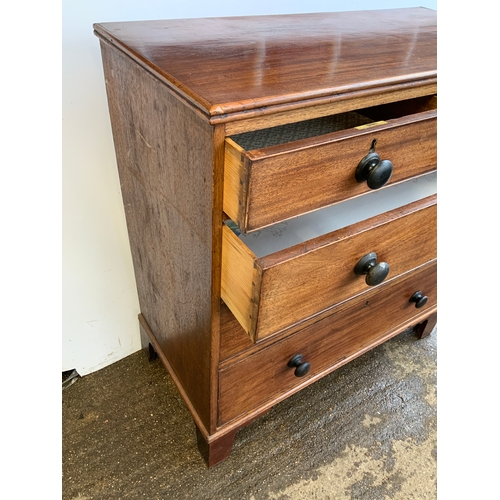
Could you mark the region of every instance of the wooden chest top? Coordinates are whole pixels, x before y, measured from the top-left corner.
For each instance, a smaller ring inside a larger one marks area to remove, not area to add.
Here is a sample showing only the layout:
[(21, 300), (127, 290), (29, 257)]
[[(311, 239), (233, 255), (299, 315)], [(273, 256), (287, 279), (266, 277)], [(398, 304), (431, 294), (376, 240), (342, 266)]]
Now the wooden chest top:
[(111, 42), (152, 72), (208, 116), (217, 116), (292, 103), (309, 105), (332, 96), (345, 95), (346, 100), (360, 92), (377, 94), (402, 85), (421, 86), (434, 82), (437, 76), (436, 51), (436, 12), (425, 8), (402, 9), (350, 12), (219, 18), (119, 22), (95, 24), (94, 28), (97, 35)]

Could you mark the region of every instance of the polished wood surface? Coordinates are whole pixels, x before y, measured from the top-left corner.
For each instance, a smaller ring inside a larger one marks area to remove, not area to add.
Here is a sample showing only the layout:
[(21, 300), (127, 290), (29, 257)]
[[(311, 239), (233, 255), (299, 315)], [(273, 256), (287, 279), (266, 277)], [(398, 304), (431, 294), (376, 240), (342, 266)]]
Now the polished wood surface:
[(395, 167), (389, 185), (435, 170), (437, 161), (437, 109), (419, 112), (431, 102), (435, 105), (435, 98), (426, 99), (412, 100), (406, 111), (413, 114), (404, 114), (392, 119), (394, 113), (377, 109), (358, 110), (358, 114), (374, 116), (378, 120), (367, 127), (352, 128), (284, 144), (246, 151), (239, 146), (237, 137), (226, 139), (224, 194), (224, 210), (239, 226), (245, 232), (255, 230), (287, 219), (370, 191), (366, 184), (357, 182), (354, 175), (358, 163), (369, 151), (373, 141), (377, 140), (376, 149), (383, 159), (389, 159)]
[[(221, 370), (220, 379), (220, 423), (227, 422), (263, 403), (326, 371), (331, 371), (334, 367), (348, 358), (352, 358), (379, 343), (381, 337), (387, 340), (386, 333), (415, 316), (415, 306), (408, 300), (416, 290), (424, 290), (429, 299), (421, 312), (429, 314), (435, 311), (437, 305), (436, 280), (436, 261), (396, 280), (389, 286), (373, 290), (359, 298), (350, 301), (347, 306), (293, 335), (288, 336), (280, 342), (274, 342), (271, 346), (228, 366)], [(303, 377), (295, 377), (293, 369), (287, 366), (288, 361), (297, 353), (302, 354), (304, 361), (308, 361), (311, 366), (309, 373)]]
[[(359, 259), (369, 252), (376, 252), (380, 261), (388, 262), (390, 269), (389, 280), (436, 258), (436, 226), (437, 222), (436, 195), (424, 199), (358, 223), (261, 258), (250, 258), (247, 247), (228, 227), (224, 227), (222, 279), (221, 297), (239, 320), (243, 317), (242, 326), (253, 341), (257, 342), (336, 303), (363, 292), (368, 288), (362, 276), (355, 276), (353, 269)], [(231, 278), (238, 268), (238, 279)], [(245, 261), (238, 257), (246, 253)]]
[[(425, 8), (290, 15), (102, 23), (94, 25), (95, 32), (132, 56), (135, 60), (158, 76), (188, 100), (211, 116), (256, 109), (262, 107), (366, 90), (377, 93), (379, 88), (389, 91), (390, 87), (410, 82), (415, 86), (424, 85), (436, 79), (436, 12)], [(368, 66), (360, 61), (371, 61)]]

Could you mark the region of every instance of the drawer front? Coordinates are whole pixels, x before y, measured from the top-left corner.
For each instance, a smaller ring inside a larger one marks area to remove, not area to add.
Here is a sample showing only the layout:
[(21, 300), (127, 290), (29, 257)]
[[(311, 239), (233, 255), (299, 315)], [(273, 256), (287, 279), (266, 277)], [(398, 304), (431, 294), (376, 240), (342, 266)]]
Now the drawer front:
[(224, 195), (224, 210), (246, 233), (370, 191), (366, 181), (358, 182), (354, 177), (358, 164), (369, 152), (375, 140), (375, 152), (379, 154), (381, 160), (389, 160), (393, 165), (393, 173), (388, 184), (395, 183), (436, 170), (436, 109), (423, 112), (352, 128), (320, 136), (250, 151), (243, 150), (233, 139), (226, 139)]
[(378, 262), (385, 262), (391, 267), (385, 281), (389, 281), (436, 258), (437, 221), (436, 194), (424, 199), (273, 254), (257, 259), (229, 228), (225, 227), (223, 232), (221, 296), (224, 301), (253, 341), (257, 342), (334, 305), (372, 289), (367, 284), (363, 275), (356, 275), (354, 269), (358, 261), (371, 252), (376, 252)]
[[(330, 371), (392, 336), (391, 331), (397, 331), (398, 326), (407, 323), (418, 316), (423, 319), (427, 313), (433, 312), (437, 306), (436, 260), (419, 269), (351, 301), (335, 313), (274, 344), (255, 353), (240, 361), (221, 370), (219, 380), (219, 424), (225, 423), (269, 401), (291, 392), (308, 381)], [(286, 365), (295, 354), (301, 354), (304, 361), (310, 362), (310, 370), (304, 377), (295, 377), (293, 369)], [(409, 300), (413, 294), (419, 291), (428, 297), (427, 303), (418, 309)]]

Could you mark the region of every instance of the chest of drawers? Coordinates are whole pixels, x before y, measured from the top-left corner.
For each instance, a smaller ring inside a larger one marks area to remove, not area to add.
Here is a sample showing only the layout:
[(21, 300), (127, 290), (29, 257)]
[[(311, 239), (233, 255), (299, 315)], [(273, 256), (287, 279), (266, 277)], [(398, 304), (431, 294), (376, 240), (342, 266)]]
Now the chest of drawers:
[(210, 467), (229, 456), (236, 432), (275, 404), (412, 325), (417, 325), (417, 336), (430, 334), (437, 319), (436, 270), (436, 198), (435, 189), (437, 92), (435, 11), (418, 8), (375, 11), (94, 24), (94, 30), (100, 41), (112, 128), (140, 306), (139, 322), (143, 347), (151, 357), (158, 355), (175, 382), (195, 421), (200, 450)]

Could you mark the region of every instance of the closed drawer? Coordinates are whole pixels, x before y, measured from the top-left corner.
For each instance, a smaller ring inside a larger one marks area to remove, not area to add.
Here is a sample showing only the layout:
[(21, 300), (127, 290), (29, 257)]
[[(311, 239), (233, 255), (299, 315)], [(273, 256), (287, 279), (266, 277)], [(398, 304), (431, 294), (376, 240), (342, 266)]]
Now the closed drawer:
[(375, 252), (379, 263), (389, 264), (389, 273), (384, 281), (389, 281), (436, 258), (436, 194), (425, 198), (271, 254), (258, 258), (229, 227), (223, 226), (221, 296), (224, 301), (253, 342), (257, 342), (338, 303), (365, 292), (371, 288), (365, 281), (366, 277), (354, 272), (356, 264), (367, 254)]
[(391, 178), (386, 185), (417, 176), (436, 169), (436, 131), (437, 99), (432, 96), (357, 111), (238, 135), (226, 139), (224, 178), (224, 211), (246, 233), (371, 191), (366, 181), (358, 182), (355, 175), (358, 164), (369, 153), (373, 145), (381, 160), (389, 160), (393, 165)]
[[(386, 283), (364, 295), (350, 301), (335, 313), (264, 349), (220, 370), (220, 404), (219, 423), (224, 423), (263, 404), (269, 400), (287, 396), (296, 389), (343, 364), (389, 338), (404, 328), (424, 318), (437, 308), (436, 260), (390, 283)], [(294, 370), (286, 365), (295, 354), (302, 354), (304, 362), (310, 363), (310, 370), (304, 377), (295, 377)], [(413, 294), (419, 291), (428, 298), (427, 303), (418, 309), (410, 300)]]

